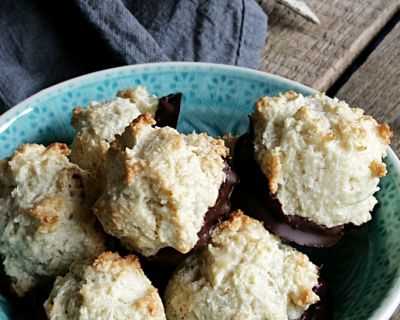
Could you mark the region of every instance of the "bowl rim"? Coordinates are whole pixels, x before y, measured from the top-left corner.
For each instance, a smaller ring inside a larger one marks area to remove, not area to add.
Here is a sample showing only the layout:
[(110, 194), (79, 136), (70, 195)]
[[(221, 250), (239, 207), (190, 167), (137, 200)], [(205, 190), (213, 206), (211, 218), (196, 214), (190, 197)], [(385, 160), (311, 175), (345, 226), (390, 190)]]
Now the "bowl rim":
[[(316, 93), (318, 91), (305, 85), (281, 76), (257, 70), (236, 66), (212, 63), (200, 62), (189, 62), (180, 61), (176, 62), (160, 62), (121, 66), (93, 72), (69, 79), (56, 84), (41, 90), (30, 96), (0, 115), (0, 134), (8, 128), (18, 118), (24, 115), (28, 112), (25, 108), (26, 104), (41, 96), (54, 91), (60, 89), (69, 84), (86, 81), (92, 78), (100, 77), (107, 74), (130, 71), (141, 70), (145, 68), (150, 69), (160, 67), (195, 67), (199, 69), (208, 69), (227, 70), (265, 77), (281, 82), (283, 82), (311, 93)], [(386, 296), (382, 301), (380, 305), (373, 313), (370, 318), (376, 320), (388, 320), (400, 305), (400, 275), (396, 280), (392, 288), (388, 291)], [(393, 164), (395, 170), (400, 174), (400, 161), (392, 149), (388, 146), (387, 151), (387, 156)], [(1, 125), (1, 120), (9, 117), (9, 120)]]

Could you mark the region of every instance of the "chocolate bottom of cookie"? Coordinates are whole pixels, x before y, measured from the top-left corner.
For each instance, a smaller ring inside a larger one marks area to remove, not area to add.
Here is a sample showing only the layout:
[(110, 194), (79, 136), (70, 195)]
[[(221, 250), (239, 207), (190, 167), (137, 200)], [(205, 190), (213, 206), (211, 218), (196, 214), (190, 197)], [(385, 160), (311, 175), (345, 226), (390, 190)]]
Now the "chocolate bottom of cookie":
[(313, 290), (320, 298), (320, 301), (315, 304), (311, 305), (302, 315), (298, 320), (328, 320), (332, 318), (331, 313), (331, 306), (329, 302), (331, 301), (326, 283), (323, 277), (321, 275), (318, 280), (318, 286), (314, 287)]
[(306, 218), (294, 215), (287, 215), (283, 212), (281, 204), (278, 199), (271, 194), (268, 185), (268, 181), (258, 164), (254, 159), (253, 133), (251, 128), (249, 133), (240, 137), (235, 147), (234, 156), (234, 165), (241, 178), (239, 185), (236, 187), (232, 199), (234, 209), (240, 208), (245, 212), (264, 222), (265, 226), (268, 230), (286, 240), (302, 245), (314, 247), (328, 247), (333, 245), (339, 241), (345, 233), (353, 228), (352, 224), (340, 225), (335, 227), (329, 228), (311, 221)]
[(160, 98), (157, 110), (155, 114), (155, 119), (158, 127), (163, 127), (168, 126), (176, 129), (181, 107), (182, 93), (174, 93)]
[[(210, 237), (211, 232), (216, 224), (217, 224), (222, 220), (227, 217), (230, 212), (231, 206), (230, 196), (234, 187), (238, 181), (238, 176), (229, 164), (227, 160), (225, 160), (224, 172), (226, 176), (225, 182), (221, 185), (217, 199), (214, 205), (208, 209), (204, 216), (204, 222), (202, 227), (197, 234), (199, 238), (193, 250), (199, 247), (206, 245)], [(186, 255), (179, 252), (173, 248), (167, 247), (159, 250), (156, 255), (147, 258), (148, 260), (162, 263), (175, 265), (181, 261)]]

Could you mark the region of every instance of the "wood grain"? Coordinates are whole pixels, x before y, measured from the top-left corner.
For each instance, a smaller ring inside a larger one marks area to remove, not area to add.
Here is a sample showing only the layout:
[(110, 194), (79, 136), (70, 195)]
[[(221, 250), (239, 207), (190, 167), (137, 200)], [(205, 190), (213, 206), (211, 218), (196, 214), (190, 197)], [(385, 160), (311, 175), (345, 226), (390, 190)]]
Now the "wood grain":
[(388, 35), (383, 40), (367, 59), (338, 92), (337, 96), (347, 101), (349, 104), (363, 108), (367, 114), (370, 114), (380, 122), (388, 122), (394, 134), (391, 145), (398, 157), (400, 154), (400, 55), (400, 23), (398, 23)]
[(393, 316), (391, 319), (392, 320), (400, 320), (400, 307), (398, 307)]
[(274, 11), (269, 16), (269, 29), (266, 44), (263, 49), (260, 70), (276, 74), (299, 82), (321, 91), (326, 91), (330, 86), (343, 72), (354, 59), (381, 29), (400, 7), (400, 1), (396, 0), (307, 0), (307, 4), (311, 7), (321, 20), (321, 27), (306, 21), (281, 5), (275, 5)]

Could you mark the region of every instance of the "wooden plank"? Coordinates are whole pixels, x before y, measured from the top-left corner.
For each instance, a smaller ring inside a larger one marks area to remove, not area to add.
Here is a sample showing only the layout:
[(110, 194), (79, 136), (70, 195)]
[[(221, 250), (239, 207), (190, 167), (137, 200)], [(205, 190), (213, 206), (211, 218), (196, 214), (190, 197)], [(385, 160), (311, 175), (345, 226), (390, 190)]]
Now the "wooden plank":
[(283, 6), (275, 5), (274, 10), (269, 16), (269, 29), (266, 44), (263, 49), (260, 70), (276, 74), (299, 82), (321, 91), (326, 91), (361, 51), (382, 28), (400, 7), (400, 0), (307, 0), (307, 4), (311, 7), (321, 20), (321, 25), (319, 26), (306, 21)]
[(393, 316), (391, 319), (394, 320), (400, 320), (400, 307), (398, 307)]
[(343, 86), (339, 91), (337, 96), (347, 101), (348, 103), (362, 108), (380, 122), (388, 122), (394, 134), (391, 146), (397, 155), (400, 156), (400, 22), (393, 29), (360, 67)]

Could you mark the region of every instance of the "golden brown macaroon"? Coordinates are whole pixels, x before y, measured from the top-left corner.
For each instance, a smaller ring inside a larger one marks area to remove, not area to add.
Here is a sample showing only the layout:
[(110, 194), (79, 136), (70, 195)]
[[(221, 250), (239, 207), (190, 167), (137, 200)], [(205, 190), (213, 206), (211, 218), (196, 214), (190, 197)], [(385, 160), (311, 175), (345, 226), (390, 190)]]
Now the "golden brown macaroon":
[(228, 320), (240, 319), (279, 320), (292, 320), (299, 319), (303, 312), (320, 299), (313, 289), (318, 286), (318, 268), (310, 262), (307, 256), (282, 243), (279, 238), (269, 233), (260, 222), (245, 215), (240, 210), (231, 214), (230, 218), (216, 227), (212, 234), (211, 240), (207, 247), (189, 256), (177, 270), (169, 281), (164, 298), (167, 318), (171, 320), (213, 319)]
[(76, 262), (71, 265), (69, 273), (63, 277), (57, 277), (49, 297), (44, 305), (48, 320), (112, 320), (165, 320), (164, 308), (160, 296), (142, 270), (138, 258), (132, 254), (122, 258), (118, 253), (105, 252), (96, 258), (80, 262)]
[(146, 256), (155, 255), (162, 248), (171, 247), (184, 255), (195, 246), (199, 239), (198, 233), (204, 224), (205, 215), (209, 208), (214, 206), (219, 195), (220, 188), (226, 179), (224, 158), (229, 153), (222, 140), (212, 138), (205, 133), (184, 135), (169, 127), (154, 127), (155, 121), (148, 113), (140, 116), (127, 127), (124, 134), (118, 137), (109, 152), (109, 163), (106, 183), (103, 193), (96, 203), (94, 210), (106, 231), (120, 239), (127, 246)]
[(46, 284), (57, 276), (66, 273), (70, 263), (75, 260), (90, 257), (98, 254), (104, 250), (104, 237), (102, 232), (95, 227), (95, 218), (86, 202), (82, 182), (85, 172), (76, 165), (70, 163), (67, 157), (69, 150), (65, 144), (56, 143), (46, 147), (35, 144), (26, 144), (18, 148), (10, 158), (6, 158), (0, 161), (0, 253), (3, 259), (5, 273), (10, 277), (13, 288), (18, 295), (22, 296), (31, 289)]
[(386, 150), (392, 135), (387, 124), (379, 124), (370, 116), (364, 115), (363, 110), (349, 107), (345, 102), (330, 98), (322, 93), (306, 96), (290, 91), (275, 97), (263, 97), (257, 101), (252, 118), (254, 125), (254, 154), (257, 162), (268, 181), (269, 191), (279, 202), (285, 215), (296, 215), (307, 219), (319, 225), (329, 228), (346, 224), (360, 225), (371, 219), (371, 212), (377, 201), (373, 194), (378, 190), (379, 179), (386, 174), (386, 165), (381, 161), (386, 155)]

